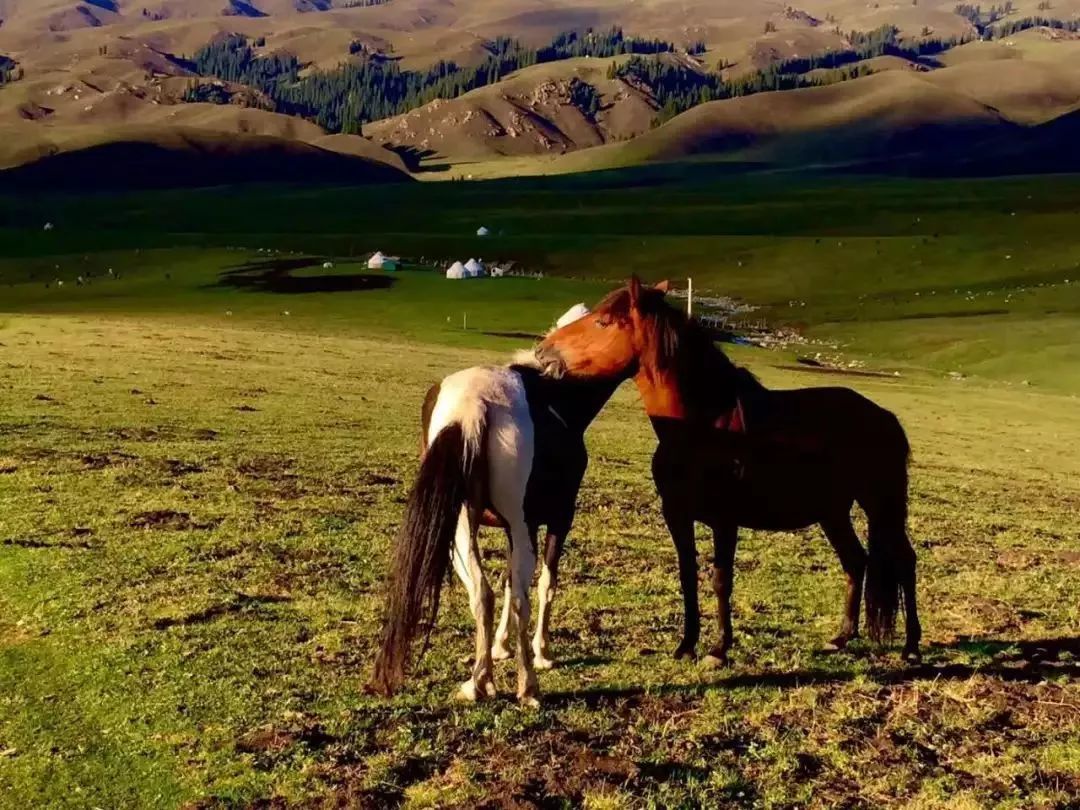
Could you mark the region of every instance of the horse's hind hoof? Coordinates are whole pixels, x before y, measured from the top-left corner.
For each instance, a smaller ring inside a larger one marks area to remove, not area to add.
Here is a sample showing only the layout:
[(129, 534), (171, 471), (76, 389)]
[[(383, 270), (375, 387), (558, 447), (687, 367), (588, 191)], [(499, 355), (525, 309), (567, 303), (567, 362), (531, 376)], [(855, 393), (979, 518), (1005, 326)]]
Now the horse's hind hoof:
[(474, 703), (482, 699), (495, 697), (497, 693), (494, 682), (490, 679), (486, 679), (479, 684), (475, 680), (471, 679), (461, 684), (454, 694), (453, 699), (458, 702), (470, 703)]
[(921, 665), (922, 661), (921, 653), (917, 650), (905, 650), (902, 657), (905, 662), (910, 666), (916, 666)]
[(500, 645), (492, 646), (491, 656), (494, 661), (501, 661), (508, 660), (512, 655), (511, 651), (504, 646)]
[(536, 695), (527, 694), (518, 696), (519, 705), (523, 708), (534, 710), (538, 710), (540, 707), (540, 701)]
[(720, 669), (727, 668), (730, 662), (726, 653), (711, 652), (702, 658), (702, 665), (707, 668), (714, 669)]
[(842, 651), (846, 648), (853, 637), (841, 635), (822, 645), (822, 652), (829, 653), (833, 653)]
[(533, 665), (536, 670), (544, 671), (553, 669), (555, 665), (554, 661), (543, 656), (534, 656), (533, 661)]

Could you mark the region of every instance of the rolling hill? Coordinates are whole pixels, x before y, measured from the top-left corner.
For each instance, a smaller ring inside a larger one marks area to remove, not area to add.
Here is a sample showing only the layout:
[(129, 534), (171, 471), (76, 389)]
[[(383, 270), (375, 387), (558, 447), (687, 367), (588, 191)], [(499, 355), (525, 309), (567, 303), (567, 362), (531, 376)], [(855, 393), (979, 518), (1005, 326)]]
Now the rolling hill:
[[(958, 143), (1009, 135), (1013, 127), (1045, 124), (1080, 107), (1080, 37), (1067, 31), (1034, 29), (991, 42), (971, 42), (924, 60), (891, 55), (862, 60), (857, 68), (871, 76), (822, 87), (771, 92), (700, 105), (655, 129), (660, 106), (649, 87), (610, 75), (611, 59), (570, 59), (529, 66), (456, 98), (437, 99), (397, 116), (364, 124), (363, 137), (331, 133), (309, 120), (264, 109), (269, 103), (252, 88), (222, 83), (227, 104), (184, 103), (185, 90), (196, 80), (189, 57), (214, 39), (237, 32), (259, 42), (258, 55), (288, 54), (300, 60), (303, 78), (378, 54), (403, 70), (422, 70), (445, 58), (468, 69), (490, 58), (492, 41), (506, 35), (535, 48), (563, 31), (621, 26), (628, 34), (673, 42), (678, 53), (662, 57), (731, 81), (788, 61), (850, 47), (848, 33), (892, 25), (905, 40), (972, 38), (976, 29), (951, 1), (883, 6), (847, 0), (815, 0), (795, 6), (777, 2), (689, 0), (511, 0), (498, 4), (477, 0), (390, 0), (368, 7), (351, 7), (339, 0), (0, 0), (0, 54), (15, 61), (19, 79), (0, 87), (0, 169), (40, 158), (145, 137), (149, 147), (195, 135), (212, 142), (229, 137), (238, 152), (261, 139), (376, 161), (398, 171), (405, 166), (449, 167), (449, 174), (503, 174), (575, 170), (642, 162), (711, 158), (791, 165), (875, 162), (952, 150)], [(1021, 0), (1011, 18), (1047, 13), (1066, 21), (1080, 15), (1080, 0), (1056, 0), (1050, 13), (1036, 0)], [(829, 70), (812, 70), (806, 81), (831, 82), (847, 78)]]
[(108, 141), (93, 145), (72, 144), (66, 151), (40, 156), (0, 174), (0, 187), (20, 189), (106, 189), (196, 187), (256, 182), (325, 183), (359, 185), (408, 181), (409, 175), (384, 163), (328, 150), (305, 143), (261, 135), (217, 137), (198, 130), (173, 130), (165, 133), (155, 130), (123, 129), (113, 133)]

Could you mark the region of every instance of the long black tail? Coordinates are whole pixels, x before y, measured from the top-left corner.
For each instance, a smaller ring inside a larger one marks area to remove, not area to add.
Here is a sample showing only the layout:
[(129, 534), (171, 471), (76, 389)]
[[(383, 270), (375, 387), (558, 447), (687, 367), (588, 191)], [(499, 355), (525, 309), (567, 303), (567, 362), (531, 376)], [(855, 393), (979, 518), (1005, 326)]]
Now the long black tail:
[(876, 642), (889, 642), (895, 634), (896, 617), (901, 604), (903, 578), (914, 566), (914, 553), (907, 535), (909, 444), (898, 422), (900, 458), (887, 462), (892, 466), (879, 477), (879, 489), (863, 505), (868, 517), (868, 561), (865, 584), (866, 629), (869, 637)]
[(412, 645), (423, 623), (425, 636), (430, 633), (437, 616), (442, 584), (446, 574), (460, 512), (467, 499), (474, 461), (472, 448), (468, 448), (461, 424), (451, 424), (440, 431), (426, 452), (408, 500), (403, 523), (398, 535), (394, 552), (381, 645), (374, 667), (373, 687), (384, 694), (391, 694), (402, 684)]

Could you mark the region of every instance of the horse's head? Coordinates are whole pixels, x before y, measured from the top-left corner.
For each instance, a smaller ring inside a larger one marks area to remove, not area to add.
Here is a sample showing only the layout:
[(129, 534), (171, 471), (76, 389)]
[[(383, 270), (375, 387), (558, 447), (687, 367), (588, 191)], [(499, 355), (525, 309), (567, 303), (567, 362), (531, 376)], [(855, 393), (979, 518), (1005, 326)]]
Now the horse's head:
[(537, 359), (551, 373), (582, 378), (604, 378), (627, 379), (636, 373), (639, 359), (654, 339), (655, 313), (666, 304), (662, 301), (670, 286), (666, 281), (654, 286), (644, 286), (635, 275), (627, 285), (609, 294), (591, 312), (551, 332), (536, 348)]

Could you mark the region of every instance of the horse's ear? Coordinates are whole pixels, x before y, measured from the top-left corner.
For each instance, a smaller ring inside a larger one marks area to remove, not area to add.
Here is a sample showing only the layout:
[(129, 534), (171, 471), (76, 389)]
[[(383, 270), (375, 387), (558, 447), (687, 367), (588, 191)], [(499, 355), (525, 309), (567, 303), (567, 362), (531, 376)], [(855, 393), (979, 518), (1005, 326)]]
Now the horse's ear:
[(654, 289), (660, 292), (665, 295), (670, 291), (671, 285), (669, 280), (664, 280), (654, 285)]
[(631, 307), (635, 309), (638, 308), (641, 295), (641, 282), (638, 276), (635, 274), (630, 277), (628, 285)]

